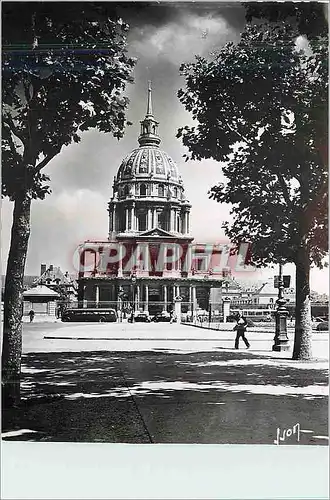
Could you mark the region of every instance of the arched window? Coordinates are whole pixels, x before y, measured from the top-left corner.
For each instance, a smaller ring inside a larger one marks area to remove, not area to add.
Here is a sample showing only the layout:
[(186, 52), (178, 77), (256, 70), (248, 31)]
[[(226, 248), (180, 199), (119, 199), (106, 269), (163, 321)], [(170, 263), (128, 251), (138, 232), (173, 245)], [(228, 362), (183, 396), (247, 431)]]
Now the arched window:
[(144, 196), (142, 197), (146, 196), (147, 190), (146, 186), (145, 184), (141, 184), (140, 187), (140, 195), (141, 197)]
[(274, 300), (273, 298), (270, 298), (270, 302), (271, 304), (275, 301)]
[(158, 187), (158, 196), (160, 197), (164, 197), (164, 188), (163, 184), (159, 184)]
[(176, 187), (174, 187), (173, 191), (173, 195), (176, 199), (177, 197), (178, 191)]
[(125, 185), (124, 190), (124, 196), (128, 196), (129, 194), (129, 186), (127, 185)]

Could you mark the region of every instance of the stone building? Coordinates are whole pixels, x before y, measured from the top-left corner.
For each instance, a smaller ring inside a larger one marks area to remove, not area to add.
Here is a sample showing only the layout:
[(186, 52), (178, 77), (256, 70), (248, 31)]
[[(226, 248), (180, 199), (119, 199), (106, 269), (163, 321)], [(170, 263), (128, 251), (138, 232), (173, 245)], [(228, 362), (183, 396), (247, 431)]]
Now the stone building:
[[(113, 193), (108, 205), (109, 219), (108, 242), (88, 241), (82, 246), (80, 254), (80, 269), (78, 283), (78, 300), (80, 304), (109, 307), (117, 305), (122, 308), (122, 302), (134, 302), (134, 308), (147, 310), (151, 313), (171, 308), (176, 297), (182, 299), (183, 312), (190, 310), (193, 314), (199, 307), (207, 309), (211, 288), (221, 286), (224, 281), (231, 282), (228, 269), (218, 268), (221, 257), (221, 250), (214, 248), (210, 252), (206, 245), (192, 245), (193, 237), (190, 232), (190, 213), (191, 205), (186, 196), (183, 180), (177, 166), (169, 155), (160, 148), (161, 139), (158, 133), (158, 123), (153, 115), (151, 89), (149, 85), (146, 116), (141, 122), (141, 130), (138, 139), (139, 146), (129, 153), (122, 162), (113, 181)], [(163, 254), (164, 267), (157, 265), (160, 253)], [(86, 267), (86, 259), (90, 264), (91, 256), (86, 257), (89, 251), (95, 263)], [(116, 258), (111, 258), (109, 248), (115, 249)]]

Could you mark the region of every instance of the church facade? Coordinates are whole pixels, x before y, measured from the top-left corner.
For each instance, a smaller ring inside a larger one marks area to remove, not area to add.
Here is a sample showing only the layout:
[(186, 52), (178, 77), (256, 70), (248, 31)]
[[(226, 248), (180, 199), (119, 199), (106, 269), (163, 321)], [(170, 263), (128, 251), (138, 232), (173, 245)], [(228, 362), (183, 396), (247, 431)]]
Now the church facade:
[(80, 248), (80, 267), (78, 283), (78, 301), (84, 305), (122, 308), (125, 303), (132, 304), (132, 308), (148, 311), (151, 315), (162, 310), (169, 310), (176, 299), (182, 301), (182, 311), (194, 314), (198, 308), (208, 309), (211, 288), (220, 287), (231, 281), (229, 268), (221, 268), (221, 248), (212, 245), (194, 244), (190, 229), (190, 215), (191, 205), (186, 196), (183, 180), (177, 166), (169, 155), (160, 148), (161, 139), (158, 133), (158, 123), (154, 117), (152, 105), (152, 92), (149, 84), (146, 116), (141, 122), (141, 130), (138, 139), (138, 147), (128, 154), (122, 162), (114, 179), (112, 196), (108, 204), (109, 224), (107, 241), (88, 241)]

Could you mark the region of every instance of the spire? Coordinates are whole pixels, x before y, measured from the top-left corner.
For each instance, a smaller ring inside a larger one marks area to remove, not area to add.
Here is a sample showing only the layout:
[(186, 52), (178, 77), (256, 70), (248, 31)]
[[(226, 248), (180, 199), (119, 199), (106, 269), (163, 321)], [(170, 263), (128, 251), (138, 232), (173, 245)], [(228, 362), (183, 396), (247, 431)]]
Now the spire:
[(157, 146), (160, 144), (161, 140), (157, 133), (158, 123), (155, 119), (153, 115), (152, 102), (152, 95), (151, 80), (148, 83), (148, 89), (147, 110), (145, 118), (141, 122), (141, 131), (140, 135), (138, 139), (140, 146)]
[(151, 82), (149, 79), (148, 84), (148, 97), (147, 108), (147, 112), (146, 116), (153, 116), (152, 103), (152, 93)]

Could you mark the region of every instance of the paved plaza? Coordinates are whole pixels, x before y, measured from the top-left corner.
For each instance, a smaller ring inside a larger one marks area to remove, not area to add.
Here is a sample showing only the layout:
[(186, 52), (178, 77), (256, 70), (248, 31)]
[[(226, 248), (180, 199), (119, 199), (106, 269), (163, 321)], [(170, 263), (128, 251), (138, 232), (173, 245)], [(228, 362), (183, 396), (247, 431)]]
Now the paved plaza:
[[(271, 351), (274, 333), (256, 329), (247, 334), (252, 347), (247, 351), (243, 343), (238, 351), (233, 349), (234, 332), (230, 330), (215, 331), (174, 324), (111, 323), (103, 324), (58, 322), (53, 324), (37, 323), (24, 325), (22, 395), (25, 402), (19, 411), (3, 413), (3, 438), (7, 440), (81, 442), (260, 444), (295, 444), (328, 445), (328, 332), (313, 332), (314, 361), (307, 362), (292, 361), (290, 352), (276, 353)], [(292, 330), (289, 335), (292, 342)]]

